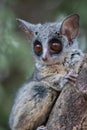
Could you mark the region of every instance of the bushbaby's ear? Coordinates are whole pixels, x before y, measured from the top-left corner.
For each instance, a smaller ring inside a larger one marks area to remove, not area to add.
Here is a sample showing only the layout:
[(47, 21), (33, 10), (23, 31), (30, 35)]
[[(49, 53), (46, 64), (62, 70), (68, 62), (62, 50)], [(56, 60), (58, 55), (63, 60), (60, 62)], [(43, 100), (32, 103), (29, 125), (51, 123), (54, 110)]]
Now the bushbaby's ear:
[(72, 38), (73, 39), (77, 36), (79, 28), (79, 15), (78, 14), (75, 14), (71, 15), (64, 20), (61, 26), (61, 29), (60, 30), (62, 35), (68, 36), (67, 37), (70, 42), (71, 40), (72, 42)]
[(35, 25), (25, 21), (21, 19), (17, 19), (17, 20), (19, 24), (19, 26), (24, 33), (28, 36), (31, 41), (34, 36), (34, 27)]

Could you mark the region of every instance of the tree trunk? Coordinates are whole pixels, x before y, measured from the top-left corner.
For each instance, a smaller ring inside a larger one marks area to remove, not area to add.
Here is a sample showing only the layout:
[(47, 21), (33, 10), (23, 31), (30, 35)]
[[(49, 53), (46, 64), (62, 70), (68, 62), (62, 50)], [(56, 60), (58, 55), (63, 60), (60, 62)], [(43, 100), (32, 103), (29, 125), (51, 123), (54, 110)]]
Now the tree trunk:
[(47, 123), (46, 127), (47, 125), (48, 130), (87, 130), (87, 54), (85, 54), (84, 58), (79, 68), (79, 75), (76, 82), (75, 86), (68, 84), (67, 84), (60, 94), (54, 106), (47, 122)]

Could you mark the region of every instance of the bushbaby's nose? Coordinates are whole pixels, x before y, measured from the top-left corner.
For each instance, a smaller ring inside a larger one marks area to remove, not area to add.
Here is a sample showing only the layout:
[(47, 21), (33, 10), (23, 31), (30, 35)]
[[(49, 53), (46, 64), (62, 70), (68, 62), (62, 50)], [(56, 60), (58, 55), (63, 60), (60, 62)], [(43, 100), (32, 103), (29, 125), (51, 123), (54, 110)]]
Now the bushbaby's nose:
[(45, 63), (47, 61), (47, 57), (42, 57), (42, 59)]

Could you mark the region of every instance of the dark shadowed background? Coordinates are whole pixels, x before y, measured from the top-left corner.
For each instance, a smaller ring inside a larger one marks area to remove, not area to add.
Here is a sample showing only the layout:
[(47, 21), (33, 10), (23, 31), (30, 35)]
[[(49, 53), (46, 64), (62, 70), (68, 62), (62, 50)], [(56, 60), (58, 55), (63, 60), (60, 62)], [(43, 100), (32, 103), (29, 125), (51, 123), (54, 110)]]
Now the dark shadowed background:
[(73, 13), (78, 13), (80, 16), (80, 24), (79, 43), (80, 47), (85, 51), (87, 50), (87, 43), (86, 45), (87, 39), (87, 0), (82, 0), (84, 1), (78, 0), (30, 0), (0, 0), (0, 130), (10, 130), (8, 123), (9, 113), (10, 113), (13, 102), (13, 100), (16, 90), (29, 78), (33, 71), (33, 64), (34, 64), (29, 43), (28, 43), (26, 38), (21, 31), (19, 31), (18, 25), (16, 21), (16, 18), (21, 18), (33, 23), (42, 23), (51, 21), (51, 22), (62, 18)]

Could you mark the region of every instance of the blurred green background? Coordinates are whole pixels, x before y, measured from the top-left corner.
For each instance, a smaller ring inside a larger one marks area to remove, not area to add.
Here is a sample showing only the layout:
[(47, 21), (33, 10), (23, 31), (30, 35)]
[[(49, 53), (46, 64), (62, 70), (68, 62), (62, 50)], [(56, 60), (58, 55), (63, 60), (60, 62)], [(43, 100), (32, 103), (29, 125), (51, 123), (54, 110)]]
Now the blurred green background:
[(73, 13), (78, 13), (80, 16), (80, 27), (79, 40), (79, 44), (83, 51), (87, 51), (87, 43), (86, 45), (87, 37), (86, 39), (87, 33), (87, 0), (82, 0), (84, 1), (78, 0), (0, 0), (0, 130), (10, 130), (8, 123), (9, 115), (13, 102), (13, 100), (15, 93), (20, 86), (29, 78), (33, 71), (33, 64), (34, 64), (29, 43), (27, 41), (26, 37), (19, 31), (18, 26), (16, 20), (16, 18), (21, 18), (33, 23), (42, 23), (50, 21), (54, 21), (65, 16), (69, 15)]

